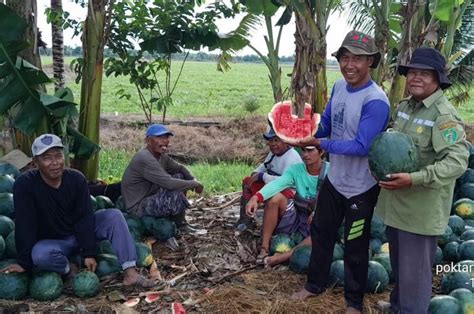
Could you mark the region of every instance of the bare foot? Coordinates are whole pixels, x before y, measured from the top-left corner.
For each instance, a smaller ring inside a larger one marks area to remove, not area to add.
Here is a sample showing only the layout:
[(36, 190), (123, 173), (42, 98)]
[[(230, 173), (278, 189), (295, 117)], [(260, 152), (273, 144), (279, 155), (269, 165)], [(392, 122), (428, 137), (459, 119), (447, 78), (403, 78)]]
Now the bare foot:
[(303, 288), (303, 289), (293, 294), (291, 297), (292, 300), (296, 300), (303, 301), (307, 299), (308, 298), (316, 296), (317, 294), (312, 293), (307, 290)]
[(144, 288), (148, 288), (152, 287), (156, 285), (156, 281), (148, 279), (143, 276), (142, 276), (136, 271), (134, 267), (130, 267), (125, 270), (124, 275), (123, 284), (126, 286), (130, 286), (135, 285), (140, 286)]
[(276, 255), (266, 257), (265, 260), (265, 264), (270, 267), (276, 266), (276, 265), (284, 263), (288, 261), (288, 256), (287, 258), (286, 254), (274, 254)]

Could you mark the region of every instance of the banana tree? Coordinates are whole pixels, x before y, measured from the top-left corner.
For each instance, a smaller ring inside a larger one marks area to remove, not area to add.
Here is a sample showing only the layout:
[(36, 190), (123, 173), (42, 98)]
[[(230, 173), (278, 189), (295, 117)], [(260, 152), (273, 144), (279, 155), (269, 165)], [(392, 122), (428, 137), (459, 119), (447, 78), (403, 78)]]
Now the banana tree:
[[(30, 137), (34, 137), (44, 132), (57, 133), (65, 142), (70, 144), (70, 152), (74, 155), (86, 158), (97, 148), (89, 141), (71, 127), (71, 120), (78, 115), (76, 105), (73, 101), (71, 92), (67, 90), (60, 90), (54, 96), (47, 94), (37, 87), (51, 82), (45, 73), (18, 55), (30, 45), (22, 39), (23, 33), (27, 27), (27, 23), (10, 8), (0, 3), (0, 115), (11, 117), (13, 127)], [(44, 130), (44, 122), (46, 122), (46, 129)], [(25, 152), (29, 154), (29, 147)]]
[[(103, 73), (103, 53), (108, 33), (108, 28), (110, 21), (111, 11), (113, 7), (114, 1), (100, 0), (89, 0), (87, 15), (84, 25), (84, 31), (82, 35), (83, 51), (83, 60), (79, 122), (79, 132), (83, 134), (91, 141), (98, 146), (99, 142), (99, 128), (100, 118), (101, 92)], [(84, 173), (88, 180), (94, 182), (97, 180), (99, 160), (99, 154), (97, 149), (88, 159), (79, 158), (75, 158), (74, 163), (74, 167)], [(106, 12), (107, 4), (108, 8)]]
[(327, 93), (326, 62), (327, 46), (326, 38), (329, 27), (327, 23), (330, 14), (340, 8), (340, 0), (323, 0), (319, 1), (307, 0), (285, 0), (285, 4), (292, 7), (296, 15), (296, 30), (295, 34), (296, 50), (295, 63), (292, 75), (291, 88), (298, 106), (298, 115), (303, 115), (304, 102), (311, 103), (314, 112), (322, 113), (328, 100)]

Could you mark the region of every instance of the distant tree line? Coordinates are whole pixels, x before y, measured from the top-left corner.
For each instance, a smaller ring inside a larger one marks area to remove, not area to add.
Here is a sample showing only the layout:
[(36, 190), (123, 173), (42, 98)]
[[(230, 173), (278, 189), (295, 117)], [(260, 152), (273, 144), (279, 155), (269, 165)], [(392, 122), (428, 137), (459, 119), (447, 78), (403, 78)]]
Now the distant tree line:
[[(199, 52), (195, 53), (189, 53), (187, 60), (190, 61), (202, 61), (217, 62), (218, 56), (219, 55), (211, 53), (203, 52)], [(233, 56), (232, 61), (239, 63), (262, 63), (261, 58), (254, 54), (249, 54), (242, 56)], [(83, 53), (82, 47), (78, 46), (74, 47), (68, 46), (64, 46), (64, 56), (82, 57)], [(294, 60), (294, 56), (280, 56), (278, 60), (282, 63), (288, 63), (293, 64), (295, 59)], [(52, 48), (40, 48), (40, 54), (44, 56), (52, 56)], [(106, 47), (104, 50), (104, 57), (107, 58), (113, 57), (117, 57), (112, 51), (112, 50)], [(172, 59), (177, 60), (182, 60), (185, 56), (185, 52), (180, 54), (173, 54)], [(336, 60), (328, 60), (327, 63), (329, 65), (337, 65)], [(145, 57), (153, 58), (153, 56), (145, 52)]]

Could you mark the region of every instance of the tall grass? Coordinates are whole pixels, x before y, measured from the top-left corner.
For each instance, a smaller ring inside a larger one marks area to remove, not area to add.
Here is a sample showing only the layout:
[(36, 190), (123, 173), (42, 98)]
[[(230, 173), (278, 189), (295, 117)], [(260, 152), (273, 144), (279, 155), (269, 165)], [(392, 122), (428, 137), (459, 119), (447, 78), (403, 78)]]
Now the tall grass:
[[(254, 167), (240, 162), (231, 163), (227, 162), (223, 162), (218, 164), (200, 163), (194, 164), (189, 166), (191, 171), (204, 186), (204, 193), (207, 195), (213, 195), (227, 193), (237, 191), (241, 189), (241, 183), (243, 176), (250, 174)], [(99, 178), (110, 183), (119, 182), (134, 153), (118, 150), (104, 150), (100, 152)]]

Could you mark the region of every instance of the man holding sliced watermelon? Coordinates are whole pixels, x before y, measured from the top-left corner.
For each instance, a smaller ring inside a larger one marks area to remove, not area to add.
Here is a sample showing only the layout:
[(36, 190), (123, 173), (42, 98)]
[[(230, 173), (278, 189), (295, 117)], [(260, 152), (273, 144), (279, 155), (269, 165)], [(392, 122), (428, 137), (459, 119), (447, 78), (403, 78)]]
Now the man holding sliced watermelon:
[(344, 79), (336, 82), (333, 88), (331, 97), (322, 116), (320, 126), (314, 138), (300, 142), (299, 146), (316, 145), (328, 152), (331, 167), (319, 193), (317, 208), (311, 227), (312, 250), (305, 288), (294, 294), (292, 298), (302, 300), (324, 292), (329, 283), (329, 273), (338, 229), (344, 220), (345, 233), (344, 239), (345, 247), (344, 258), (346, 313), (361, 313), (363, 306), (363, 299), (367, 283), (370, 224), (375, 204), (380, 190), (375, 179), (371, 176), (368, 165), (368, 153), (370, 144), (377, 134), (384, 131), (389, 121), (390, 111), (389, 101), (381, 88), (371, 79), (369, 70), (378, 66), (380, 55), (372, 37), (357, 31), (351, 31), (346, 36), (340, 48), (333, 55), (338, 61)]
[(43, 134), (34, 140), (32, 147), (33, 160), (37, 168), (23, 173), (15, 182), (13, 190), (15, 213), (15, 240), (17, 252), (17, 264), (12, 264), (0, 270), (7, 273), (12, 272), (23, 272), (37, 269), (57, 272), (63, 275), (73, 275), (73, 269), (78, 267), (70, 264), (68, 258), (76, 253), (84, 257), (84, 266), (93, 273), (98, 265), (95, 259), (97, 241), (106, 240), (110, 241), (124, 272), (123, 285), (139, 285), (143, 287), (150, 287), (155, 285), (154, 281), (147, 279), (139, 274), (135, 268), (137, 258), (135, 246), (122, 213), (118, 209), (110, 208), (93, 213), (90, 200), (90, 196), (87, 183), (83, 174), (73, 169), (65, 169), (63, 146), (60, 138), (53, 134)]
[(384, 220), (387, 227), (386, 232), (389, 243), (391, 264), (395, 279), (395, 285), (390, 296), (390, 302), (380, 302), (381, 307), (395, 313), (427, 313), (432, 291), (432, 267), (434, 263), (437, 246), (437, 236), (443, 234), (448, 224), (453, 196), (455, 180), (464, 173), (467, 168), (469, 153), (463, 124), (455, 109), (442, 92), (451, 85), (447, 75), (445, 59), (441, 53), (432, 48), (418, 48), (414, 52), (409, 65), (399, 65), (398, 72), (406, 77), (408, 90), (411, 96), (401, 101), (394, 115), (394, 129), (404, 133), (412, 139), (419, 152), (420, 170), (409, 173), (393, 173), (386, 176), (388, 180), (378, 182), (382, 188), (377, 205), (377, 212)]

